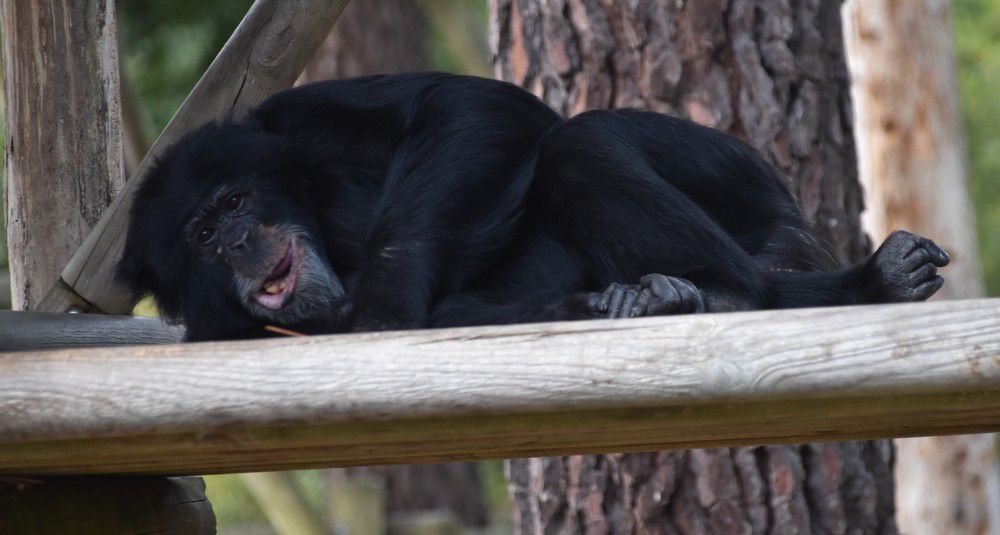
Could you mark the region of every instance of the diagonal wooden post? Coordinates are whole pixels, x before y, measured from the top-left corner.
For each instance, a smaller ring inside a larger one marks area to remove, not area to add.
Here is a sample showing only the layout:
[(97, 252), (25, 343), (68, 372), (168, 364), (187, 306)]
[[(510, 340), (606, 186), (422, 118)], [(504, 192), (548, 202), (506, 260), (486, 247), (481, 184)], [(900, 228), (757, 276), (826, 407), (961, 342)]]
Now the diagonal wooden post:
[[(291, 86), (318, 46), (323, 40), (349, 0), (257, 0), (140, 164), (136, 177), (141, 177), (163, 150), (191, 130), (209, 120), (230, 115), (239, 116), (275, 92)], [(114, 280), (115, 266), (121, 256), (131, 199), (139, 180), (128, 182), (66, 266), (59, 279), (35, 309), (39, 311), (63, 312), (74, 308), (89, 311), (126, 314), (130, 309), (130, 294)]]

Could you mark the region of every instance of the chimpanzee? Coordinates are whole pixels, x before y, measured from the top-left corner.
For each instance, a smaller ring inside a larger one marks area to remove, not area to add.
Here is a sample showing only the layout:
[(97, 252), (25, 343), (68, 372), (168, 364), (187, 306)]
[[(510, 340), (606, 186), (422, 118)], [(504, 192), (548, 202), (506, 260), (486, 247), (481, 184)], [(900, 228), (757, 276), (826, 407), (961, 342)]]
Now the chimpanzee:
[(416, 73), (316, 83), (277, 93), (244, 118), (210, 122), (165, 150), (137, 189), (119, 275), (137, 295), (152, 292), (164, 316), (185, 322), (189, 341), (264, 336), (267, 324), (309, 333), (376, 330), (924, 300), (944, 284), (936, 269), (947, 264), (948, 255), (930, 240), (905, 232), (894, 233), (866, 263), (833, 271), (777, 170), (752, 148), (727, 134), (680, 119), (637, 110), (591, 111), (565, 120), (528, 92), (499, 81), (438, 73)]

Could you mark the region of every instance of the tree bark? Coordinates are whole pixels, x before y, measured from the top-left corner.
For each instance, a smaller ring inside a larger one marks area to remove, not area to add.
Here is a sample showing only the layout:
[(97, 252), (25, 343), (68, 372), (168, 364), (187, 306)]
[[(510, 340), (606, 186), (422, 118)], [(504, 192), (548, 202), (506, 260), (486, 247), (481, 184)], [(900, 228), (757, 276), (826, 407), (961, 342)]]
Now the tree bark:
[(430, 65), (430, 32), (422, 11), (413, 0), (378, 0), (377, 2), (365, 1), (351, 2), (344, 10), (339, 20), (296, 81), (296, 85), (330, 79), (345, 78), (374, 74), (387, 74), (428, 69)]
[[(870, 248), (859, 221), (863, 198), (857, 176), (848, 81), (841, 38), (839, 2), (789, 2), (785, 0), (712, 0), (684, 2), (669, 0), (491, 0), (491, 36), (497, 76), (525, 87), (568, 116), (592, 108), (638, 106), (691, 119), (738, 135), (759, 149), (783, 171), (805, 215), (839, 263), (858, 261)], [(508, 461), (507, 468), (518, 530), (527, 533), (593, 532), (734, 533), (895, 533), (892, 474), (893, 450), (889, 441), (875, 441), (553, 458)]]
[[(938, 296), (945, 299), (980, 298), (984, 292), (977, 256), (974, 217), (969, 191), (964, 131), (959, 108), (956, 66), (949, 1), (929, 0), (902, 3), (885, 0), (850, 0), (844, 4), (844, 34), (852, 80), (852, 90), (861, 179), (867, 192), (868, 208), (863, 221), (874, 238), (883, 238), (897, 228), (905, 228), (932, 238), (947, 250), (953, 259), (946, 271), (947, 283)], [(902, 531), (915, 534), (961, 533), (1000, 533), (1000, 473), (994, 451), (994, 435), (968, 435), (897, 440), (896, 466), (898, 521)]]
[[(6, 189), (7, 229), (14, 309), (24, 311), (35, 307), (124, 183), (118, 53), (113, 0), (84, 0), (56, 3), (29, 0), (6, 0), (0, 3), (2, 21), (7, 139)], [(62, 533), (86, 526), (96, 532), (119, 533), (179, 532), (190, 533), (214, 532), (215, 518), (200, 478), (140, 478), (70, 478), (20, 483), (0, 480), (0, 533)]]
[(123, 185), (122, 144), (116, 24), (111, 0), (90, 0), (49, 5), (27, 0), (3, 1), (3, 32), (7, 141), (6, 187), (7, 225), (13, 309), (26, 310), (33, 309)]

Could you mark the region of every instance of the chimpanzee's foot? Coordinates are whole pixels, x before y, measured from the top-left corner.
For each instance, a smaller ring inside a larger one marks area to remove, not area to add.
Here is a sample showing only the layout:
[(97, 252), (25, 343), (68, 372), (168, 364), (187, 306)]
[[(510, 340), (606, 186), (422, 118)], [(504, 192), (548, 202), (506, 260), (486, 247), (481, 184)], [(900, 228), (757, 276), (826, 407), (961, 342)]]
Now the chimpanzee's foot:
[(691, 282), (685, 279), (656, 274), (650, 274), (640, 278), (640, 283), (636, 285), (612, 283), (596, 302), (596, 311), (602, 315), (606, 314), (608, 318), (623, 318), (705, 312), (705, 301), (703, 293)]
[(860, 284), (863, 293), (862, 300), (873, 302), (898, 302), (921, 301), (928, 299), (942, 287), (944, 280), (936, 271), (938, 267), (943, 267), (949, 263), (949, 258), (946, 252), (930, 240), (905, 231), (897, 230), (890, 235), (862, 268)]

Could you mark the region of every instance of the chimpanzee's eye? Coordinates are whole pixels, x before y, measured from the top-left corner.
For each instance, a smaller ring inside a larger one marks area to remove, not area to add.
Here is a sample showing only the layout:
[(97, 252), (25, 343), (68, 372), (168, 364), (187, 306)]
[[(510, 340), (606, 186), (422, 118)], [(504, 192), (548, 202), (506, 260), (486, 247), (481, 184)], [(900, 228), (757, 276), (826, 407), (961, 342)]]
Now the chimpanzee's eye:
[(234, 211), (240, 208), (242, 204), (243, 200), (241, 195), (237, 193), (233, 193), (227, 198), (226, 202), (227, 210)]
[(206, 226), (201, 228), (198, 232), (197, 237), (198, 242), (203, 245), (209, 244), (214, 238), (216, 234), (216, 229), (210, 226)]

